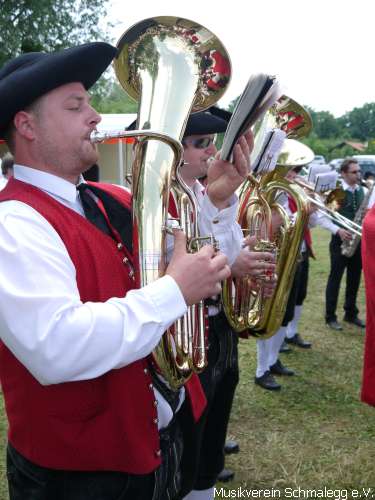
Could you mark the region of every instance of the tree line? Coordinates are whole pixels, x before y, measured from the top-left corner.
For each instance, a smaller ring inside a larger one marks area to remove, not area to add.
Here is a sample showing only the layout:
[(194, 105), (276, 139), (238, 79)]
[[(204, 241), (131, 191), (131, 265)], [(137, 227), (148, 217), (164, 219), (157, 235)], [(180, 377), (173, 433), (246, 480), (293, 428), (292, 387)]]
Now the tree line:
[[(9, 59), (23, 52), (38, 51), (52, 51), (95, 40), (110, 41), (109, 30), (111, 25), (107, 23), (105, 30), (99, 28), (100, 22), (106, 18), (109, 0), (0, 0), (0, 31), (3, 41), (0, 47), (0, 68)], [(362, 154), (375, 154), (375, 102), (356, 108), (336, 119), (329, 111), (315, 111), (307, 106), (313, 121), (313, 131), (303, 141), (313, 149), (315, 153), (324, 155), (327, 160), (337, 157), (349, 156), (358, 152), (345, 142), (359, 142), (367, 146)], [(137, 111), (137, 104), (127, 96), (110, 72), (106, 72), (92, 90), (94, 107), (101, 113), (133, 113)], [(232, 110), (238, 98), (229, 105), (228, 109)]]
[[(308, 138), (303, 141), (314, 150), (315, 154), (321, 154), (325, 156), (327, 160), (338, 157), (346, 157), (355, 154), (375, 154), (375, 102), (365, 104), (361, 107), (357, 107), (340, 117), (336, 118), (328, 111), (316, 111), (307, 107), (311, 115), (313, 123), (313, 129)], [(365, 148), (361, 151), (359, 151), (347, 144), (347, 142), (364, 144)]]

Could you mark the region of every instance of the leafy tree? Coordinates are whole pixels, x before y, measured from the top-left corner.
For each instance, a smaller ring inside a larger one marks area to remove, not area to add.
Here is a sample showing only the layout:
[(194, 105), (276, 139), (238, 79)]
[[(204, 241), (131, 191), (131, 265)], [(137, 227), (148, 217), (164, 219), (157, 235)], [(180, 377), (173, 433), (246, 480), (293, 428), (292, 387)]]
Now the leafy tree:
[(94, 93), (92, 100), (93, 107), (100, 113), (136, 113), (138, 108), (138, 104), (130, 98), (118, 83), (111, 80), (105, 83), (105, 85), (101, 93), (97, 94)]
[(106, 16), (106, 6), (109, 0), (0, 0), (0, 32), (2, 36), (2, 43), (0, 47), (0, 67), (9, 59), (23, 52), (38, 51), (42, 50), (51, 51), (90, 41), (104, 40), (107, 38), (104, 32), (98, 28), (100, 19)]
[(331, 138), (340, 136), (340, 126), (334, 116), (330, 112), (326, 111), (314, 111), (313, 109), (306, 107), (309, 111), (312, 118), (313, 124), (313, 131), (317, 137)]
[(360, 108), (355, 108), (351, 111), (345, 114), (340, 120), (344, 128), (350, 131), (350, 136), (355, 137), (360, 140), (363, 141), (367, 140), (368, 138), (375, 137), (375, 103), (367, 103)]

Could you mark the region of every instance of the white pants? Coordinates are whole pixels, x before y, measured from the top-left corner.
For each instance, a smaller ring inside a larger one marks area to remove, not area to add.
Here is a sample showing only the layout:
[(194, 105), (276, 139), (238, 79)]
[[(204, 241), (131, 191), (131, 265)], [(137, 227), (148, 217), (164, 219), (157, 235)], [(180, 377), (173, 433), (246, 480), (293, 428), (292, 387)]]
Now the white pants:
[(269, 370), (272, 365), (276, 363), (281, 345), (285, 338), (287, 327), (280, 327), (276, 334), (270, 338), (266, 339), (257, 339), (257, 362), (256, 377), (261, 377), (265, 372)]

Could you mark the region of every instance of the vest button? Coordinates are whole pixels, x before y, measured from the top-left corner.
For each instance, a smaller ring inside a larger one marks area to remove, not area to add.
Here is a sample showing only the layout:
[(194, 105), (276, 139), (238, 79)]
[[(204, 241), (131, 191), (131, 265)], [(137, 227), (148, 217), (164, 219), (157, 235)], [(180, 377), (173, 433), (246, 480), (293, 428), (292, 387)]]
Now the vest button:
[(153, 390), (151, 389), (153, 389), (153, 385), (151, 382), (149, 385), (149, 389)]
[(156, 451), (155, 454), (158, 458), (159, 457), (161, 456), (161, 450), (160, 449)]
[(127, 264), (128, 260), (127, 256), (126, 258), (125, 256), (122, 260), (123, 263), (126, 264)]
[(153, 405), (154, 403), (154, 407), (157, 407), (158, 405), (158, 401), (156, 400), (155, 399)]
[(146, 368), (144, 368), (144, 373), (147, 374), (149, 373), (149, 370)]
[(156, 426), (158, 423), (158, 418), (154, 418), (153, 421), (153, 422)]
[(123, 247), (123, 245), (120, 241), (117, 245), (118, 250), (121, 250)]

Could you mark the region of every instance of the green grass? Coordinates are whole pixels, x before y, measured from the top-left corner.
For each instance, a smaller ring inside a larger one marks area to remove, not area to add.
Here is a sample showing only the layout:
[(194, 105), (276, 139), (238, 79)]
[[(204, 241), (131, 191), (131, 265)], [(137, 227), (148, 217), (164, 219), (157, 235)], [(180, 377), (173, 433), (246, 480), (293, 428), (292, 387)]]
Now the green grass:
[[(243, 488), (256, 489), (274, 488), (281, 492), (287, 487), (310, 489), (328, 488), (353, 489), (375, 487), (375, 409), (363, 404), (359, 400), (361, 377), (364, 333), (355, 327), (345, 326), (344, 332), (335, 332), (327, 329), (324, 322), (324, 295), (329, 266), (328, 257), (329, 234), (317, 228), (314, 233), (314, 245), (318, 259), (312, 262), (308, 296), (303, 311), (300, 330), (303, 337), (314, 342), (311, 350), (294, 349), (292, 354), (281, 356), (287, 366), (296, 370), (298, 376), (278, 379), (282, 384), (282, 390), (278, 393), (266, 392), (253, 384), (256, 361), (255, 341), (251, 339), (240, 343), (241, 380), (236, 395), (228, 436), (239, 441), (241, 449), (240, 454), (227, 457), (227, 465), (236, 471), (236, 480), (230, 484), (229, 489)], [(1, 428), (0, 453), (0, 500), (8, 500), (4, 468), (6, 432), (6, 422), (4, 416), (0, 421)], [(359, 305), (364, 319), (364, 292), (362, 288), (359, 295)], [(342, 293), (338, 311), (341, 320), (342, 308)]]
[[(277, 377), (283, 388), (279, 393), (264, 390), (253, 384), (256, 362), (256, 352), (255, 343), (252, 339), (240, 342), (240, 364), (241, 376), (230, 423), (229, 435), (240, 442), (241, 451), (238, 455), (227, 457), (226, 465), (236, 471), (236, 479), (228, 488), (278, 488), (295, 487), (317, 489), (325, 487), (355, 489), (375, 486), (375, 409), (360, 402), (359, 398), (362, 370), (364, 331), (344, 324), (344, 331), (336, 332), (327, 328), (324, 323), (325, 287), (329, 269), (329, 234), (317, 228), (314, 233), (314, 246), (317, 256), (317, 261), (310, 260), (311, 268), (308, 296), (305, 302), (299, 330), (304, 339), (314, 342), (311, 350), (294, 348), (292, 354), (281, 354), (282, 361), (298, 373), (295, 377)], [(365, 300), (363, 286), (359, 294), (358, 302), (361, 312), (360, 317), (365, 318)], [(338, 310), (338, 317), (341, 321), (344, 285), (343, 279)]]

